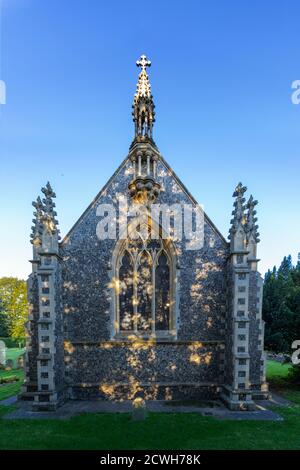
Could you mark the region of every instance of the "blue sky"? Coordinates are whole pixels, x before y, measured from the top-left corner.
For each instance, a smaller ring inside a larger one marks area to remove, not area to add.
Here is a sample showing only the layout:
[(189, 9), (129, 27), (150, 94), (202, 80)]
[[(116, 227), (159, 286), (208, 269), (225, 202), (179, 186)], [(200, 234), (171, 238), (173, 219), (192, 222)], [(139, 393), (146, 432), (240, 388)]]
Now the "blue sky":
[(38, 0), (2, 0), (0, 79), (5, 81), (7, 89), (7, 104), (0, 106), (1, 214), (0, 249), (0, 275), (15, 275), (25, 278), (30, 270), (31, 247), (29, 240), (32, 215), (31, 201), (38, 195), (40, 188), (49, 179), (57, 194), (57, 209), (62, 235), (67, 232), (126, 155), (133, 133), (131, 106), (138, 73), (134, 62), (144, 52), (152, 61), (150, 74), (157, 115), (153, 136), (162, 154), (223, 234), (227, 237), (233, 201), (232, 194), (235, 185), (241, 180), (259, 201), (258, 211), (261, 239), (259, 250), (262, 272), (280, 262), (284, 255), (291, 253), (295, 259), (300, 247), (299, 187), (300, 161), (300, 107), (291, 103), (291, 83), (300, 78), (299, 44), (300, 40), (300, 4), (296, 1), (277, 2), (269, 1), (151, 1), (53, 0), (49, 2)]

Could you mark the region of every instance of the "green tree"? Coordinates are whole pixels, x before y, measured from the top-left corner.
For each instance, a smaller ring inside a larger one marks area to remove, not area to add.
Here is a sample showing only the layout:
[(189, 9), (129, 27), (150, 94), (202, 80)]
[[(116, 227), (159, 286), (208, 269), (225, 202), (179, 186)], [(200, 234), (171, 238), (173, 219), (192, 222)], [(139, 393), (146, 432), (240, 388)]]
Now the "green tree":
[(296, 267), (296, 270), (297, 268), (300, 272), (300, 251), (298, 254), (298, 259)]
[(23, 338), (25, 335), (25, 330), (24, 325), (28, 315), (28, 310), (26, 286), (26, 281), (11, 277), (0, 278), (0, 308), (3, 324), (11, 337), (15, 339)]
[(288, 280), (290, 278), (292, 270), (293, 270), (292, 259), (291, 255), (289, 255), (284, 257), (282, 262), (278, 270), (278, 276), (282, 276), (285, 280)]
[(0, 337), (5, 337), (9, 336), (8, 323), (8, 319), (6, 314), (4, 308), (3, 304), (0, 298)]
[[(295, 339), (300, 340), (300, 252), (298, 255), (298, 261), (296, 266), (292, 273), (293, 281), (293, 290), (291, 302), (291, 307), (295, 314), (294, 329), (292, 335)], [(293, 366), (291, 370), (290, 377), (294, 382), (300, 385), (300, 364)]]
[(291, 344), (296, 339), (300, 339), (300, 270), (299, 255), (297, 265), (293, 267), (291, 255), (285, 257), (277, 271), (275, 266), (272, 271), (268, 271), (265, 276), (264, 283), (263, 312), (263, 317), (266, 323), (265, 334), (265, 342), (266, 348), (278, 352), (284, 352), (291, 353)]

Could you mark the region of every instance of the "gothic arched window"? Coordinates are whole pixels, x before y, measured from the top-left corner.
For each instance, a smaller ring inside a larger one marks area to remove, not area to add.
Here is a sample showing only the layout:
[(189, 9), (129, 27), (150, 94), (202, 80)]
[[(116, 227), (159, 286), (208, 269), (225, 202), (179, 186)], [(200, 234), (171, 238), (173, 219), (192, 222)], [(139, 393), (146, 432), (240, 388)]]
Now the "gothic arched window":
[(133, 266), (132, 259), (130, 255), (126, 249), (123, 255), (122, 259), (120, 260), (121, 264), (119, 270), (119, 312), (120, 324), (124, 330), (133, 330), (133, 301), (132, 303), (133, 295)]
[(125, 334), (132, 333), (149, 334), (154, 333), (164, 335), (175, 329), (173, 320), (175, 301), (175, 291), (174, 259), (166, 242), (160, 238), (144, 240), (139, 236), (136, 240), (128, 239), (123, 242), (115, 259), (114, 273), (118, 287), (115, 291), (115, 317), (116, 333)]
[(170, 291), (169, 287), (170, 281), (170, 271), (167, 256), (163, 250), (159, 255), (157, 262), (155, 273), (155, 330), (169, 330), (170, 305)]
[(144, 249), (138, 258), (137, 269), (137, 293), (136, 300), (137, 330), (147, 331), (151, 331), (152, 315), (152, 303), (153, 291), (152, 268), (152, 263), (153, 263), (151, 255), (146, 251)]

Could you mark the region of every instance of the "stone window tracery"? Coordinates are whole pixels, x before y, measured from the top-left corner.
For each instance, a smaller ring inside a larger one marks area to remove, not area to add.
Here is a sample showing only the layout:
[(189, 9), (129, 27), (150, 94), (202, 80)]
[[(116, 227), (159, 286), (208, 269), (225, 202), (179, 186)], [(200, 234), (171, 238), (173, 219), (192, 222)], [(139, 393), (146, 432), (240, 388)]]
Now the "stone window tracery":
[(135, 333), (144, 335), (155, 334), (167, 335), (175, 327), (172, 317), (174, 310), (174, 269), (174, 260), (168, 246), (168, 242), (161, 238), (144, 240), (140, 235), (138, 238), (125, 240), (120, 250), (116, 260), (115, 272), (117, 289), (115, 287), (116, 325), (116, 333), (124, 334)]

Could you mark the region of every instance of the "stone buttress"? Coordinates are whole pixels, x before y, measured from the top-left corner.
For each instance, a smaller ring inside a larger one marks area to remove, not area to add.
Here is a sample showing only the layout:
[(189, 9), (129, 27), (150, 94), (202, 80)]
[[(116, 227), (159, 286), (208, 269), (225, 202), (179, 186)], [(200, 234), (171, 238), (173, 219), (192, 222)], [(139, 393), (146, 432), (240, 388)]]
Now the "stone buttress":
[(22, 391), (21, 398), (25, 400), (32, 400), (34, 409), (41, 410), (45, 409), (49, 410), (54, 409), (64, 400), (64, 362), (63, 339), (63, 324), (60, 295), (61, 287), (61, 259), (59, 255), (59, 232), (57, 228), (56, 212), (54, 210), (55, 204), (52, 199), (56, 196), (48, 182), (45, 188), (41, 188), (45, 198), (38, 197), (36, 202), (32, 202), (35, 208), (31, 239), (33, 247), (32, 273), (29, 277), (28, 284), (29, 317), (26, 327), (27, 331), (25, 373), (25, 379)]
[(257, 203), (251, 196), (246, 206), (244, 195), (247, 188), (239, 183), (233, 195), (235, 199), (230, 231), (230, 255), (228, 261), (228, 302), (227, 335), (228, 341), (226, 347), (227, 354), (226, 373), (227, 381), (224, 385), (222, 397), (225, 402), (231, 409), (238, 410), (244, 409), (251, 410), (255, 408), (253, 398), (268, 397), (268, 389), (265, 376), (265, 358), (263, 350), (264, 327), (262, 319), (262, 294), (263, 284), (261, 276), (257, 271), (257, 245), (259, 241), (254, 207)]

